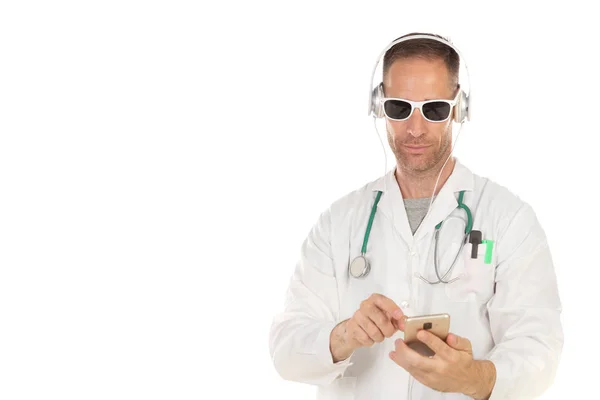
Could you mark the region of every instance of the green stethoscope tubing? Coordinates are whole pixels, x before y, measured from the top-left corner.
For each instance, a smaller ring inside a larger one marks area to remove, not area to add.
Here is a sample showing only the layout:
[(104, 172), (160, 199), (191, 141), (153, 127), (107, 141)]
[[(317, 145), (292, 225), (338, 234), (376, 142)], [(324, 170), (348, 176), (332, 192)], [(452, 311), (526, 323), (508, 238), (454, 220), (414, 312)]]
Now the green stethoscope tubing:
[(361, 252), (362, 255), (365, 255), (368, 241), (370, 234), (377, 207), (378, 203), (380, 200), (382, 193), (381, 191), (378, 191), (374, 204), (372, 208), (366, 231), (364, 238), (362, 247)]
[[(363, 257), (365, 266), (364, 269), (360, 274), (356, 275), (352, 273), (352, 268), (350, 268), (352, 277), (363, 277), (369, 272), (370, 268), (365, 256), (368, 242), (378, 204), (382, 195), (382, 191), (378, 191), (374, 204), (371, 211), (361, 250), (361, 256), (357, 257), (358, 258)], [(440, 277), (437, 262), (438, 235), (444, 220), (435, 226), (435, 234), (434, 238), (435, 244), (435, 248), (434, 261), (436, 274), (438, 278), (438, 282), (430, 282), (426, 280), (425, 281), (432, 284), (442, 283), (440, 282), (450, 283), (459, 278), (448, 281), (443, 280), (452, 270), (457, 259), (464, 245), (465, 241), (466, 240), (461, 241), (461, 247), (454, 259), (450, 268), (443, 277)], [(471, 211), (467, 205), (463, 201), (465, 191), (460, 191), (458, 199), (458, 209), (463, 209), (467, 216), (467, 222), (465, 227), (465, 240), (469, 234), (470, 234), (473, 224), (473, 220)], [(355, 263), (356, 259), (355, 259), (351, 265)]]
[(444, 221), (441, 221), (436, 227), (434, 239), (434, 268), (438, 281), (436, 282), (429, 281), (421, 276), (421, 279), (430, 284), (451, 283), (459, 279), (459, 276), (446, 282), (444, 279), (447, 275), (451, 273), (457, 260), (460, 255), (465, 244), (468, 236), (472, 230), (473, 220), (471, 210), (463, 203), (464, 191), (460, 191), (459, 195), (457, 208), (464, 210), (467, 216), (467, 223), (465, 229), (465, 234), (460, 247), (454, 258), (450, 267), (444, 275), (443, 277), (440, 276), (438, 262), (438, 239), (441, 228)]
[[(467, 223), (465, 229), (465, 235), (467, 235), (471, 232), (473, 223), (472, 214), (469, 208), (466, 204), (463, 203), (464, 193), (466, 191), (460, 191), (459, 193), (458, 204), (457, 208), (461, 208), (462, 209), (466, 212), (467, 216)], [(441, 221), (437, 226), (436, 224), (436, 230), (440, 230), (442, 223), (445, 221)]]

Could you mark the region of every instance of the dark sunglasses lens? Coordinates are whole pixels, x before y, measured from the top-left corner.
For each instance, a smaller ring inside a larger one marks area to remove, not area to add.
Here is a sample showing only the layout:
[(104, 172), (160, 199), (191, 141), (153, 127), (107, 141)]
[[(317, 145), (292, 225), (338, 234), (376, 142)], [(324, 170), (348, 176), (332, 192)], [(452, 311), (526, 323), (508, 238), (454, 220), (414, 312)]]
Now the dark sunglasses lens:
[(386, 100), (384, 103), (384, 107), (385, 113), (389, 118), (394, 119), (406, 119), (410, 114), (411, 110), (411, 106), (409, 103), (399, 100)]
[(435, 101), (423, 105), (422, 110), (425, 117), (426, 118), (432, 121), (442, 121), (447, 119), (450, 115), (451, 107), (449, 103), (439, 101)]

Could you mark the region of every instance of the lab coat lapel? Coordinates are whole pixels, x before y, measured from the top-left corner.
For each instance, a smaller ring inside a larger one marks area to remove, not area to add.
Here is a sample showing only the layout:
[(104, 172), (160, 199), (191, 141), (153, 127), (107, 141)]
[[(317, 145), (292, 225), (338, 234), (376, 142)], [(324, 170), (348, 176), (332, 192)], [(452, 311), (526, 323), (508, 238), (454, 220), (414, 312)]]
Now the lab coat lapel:
[(455, 165), (452, 173), (438, 194), (431, 207), (431, 210), (419, 227), (413, 237), (404, 205), (404, 200), (394, 175), (395, 169), (389, 172), (374, 185), (373, 191), (381, 190), (384, 193), (378, 206), (378, 211), (385, 215), (388, 219), (393, 221), (395, 229), (408, 246), (412, 246), (415, 240), (419, 240), (434, 230), (435, 226), (453, 212), (458, 204), (458, 194), (461, 190), (472, 191), (474, 178), (472, 173), (455, 158)]
[(452, 173), (438, 194), (431, 207), (431, 210), (419, 227), (415, 235), (417, 241), (423, 238), (429, 233), (433, 232), (436, 226), (451, 214), (455, 210), (458, 205), (458, 197), (460, 191), (465, 191), (465, 196), (470, 197), (467, 193), (473, 191), (474, 183), (474, 178), (472, 172), (470, 171), (455, 158), (456, 162)]
[(388, 221), (393, 221), (394, 228), (403, 240), (408, 246), (412, 246), (414, 240), (404, 205), (404, 201), (399, 187), (394, 175), (395, 168), (384, 176), (375, 186), (374, 191), (381, 190), (383, 193), (378, 210), (388, 218)]
[(440, 191), (431, 206), (431, 209), (429, 213), (424, 219), (415, 233), (416, 240), (418, 241), (434, 230), (436, 225), (438, 224), (451, 214), (458, 204), (457, 198), (452, 189), (445, 185)]

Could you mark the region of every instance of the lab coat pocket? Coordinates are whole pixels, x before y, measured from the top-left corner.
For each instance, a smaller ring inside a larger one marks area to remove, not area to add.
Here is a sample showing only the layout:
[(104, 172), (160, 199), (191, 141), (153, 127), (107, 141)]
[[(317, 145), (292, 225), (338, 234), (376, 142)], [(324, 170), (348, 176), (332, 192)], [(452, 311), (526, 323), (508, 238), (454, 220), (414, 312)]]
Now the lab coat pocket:
[(340, 377), (335, 380), (330, 384), (326, 386), (321, 386), (318, 391), (317, 400), (351, 400), (355, 399), (356, 377)]
[(481, 304), (486, 303), (492, 296), (494, 292), (495, 274), (494, 262), (486, 263), (486, 245), (482, 244), (478, 245), (477, 252), (477, 258), (472, 258), (472, 244), (465, 244), (453, 270), (452, 277), (459, 277), (455, 282), (444, 284), (447, 297), (451, 300), (457, 302), (473, 302)]

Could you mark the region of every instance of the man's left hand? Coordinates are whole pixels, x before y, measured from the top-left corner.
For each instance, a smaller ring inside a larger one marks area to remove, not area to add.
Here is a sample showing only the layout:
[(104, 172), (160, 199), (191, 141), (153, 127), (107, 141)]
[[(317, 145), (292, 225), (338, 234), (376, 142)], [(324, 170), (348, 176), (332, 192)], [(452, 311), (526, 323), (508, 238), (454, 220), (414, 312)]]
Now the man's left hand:
[(446, 342), (426, 330), (422, 330), (417, 335), (418, 339), (424, 343), (436, 353), (433, 357), (429, 358), (421, 355), (407, 346), (401, 338), (395, 341), (395, 351), (390, 353), (390, 358), (413, 376), (416, 380), (433, 389), (442, 392), (449, 392), (462, 393), (477, 399), (488, 399), (495, 382), (495, 366), (489, 361), (473, 360), (472, 346), (469, 340), (451, 333), (446, 337)]

